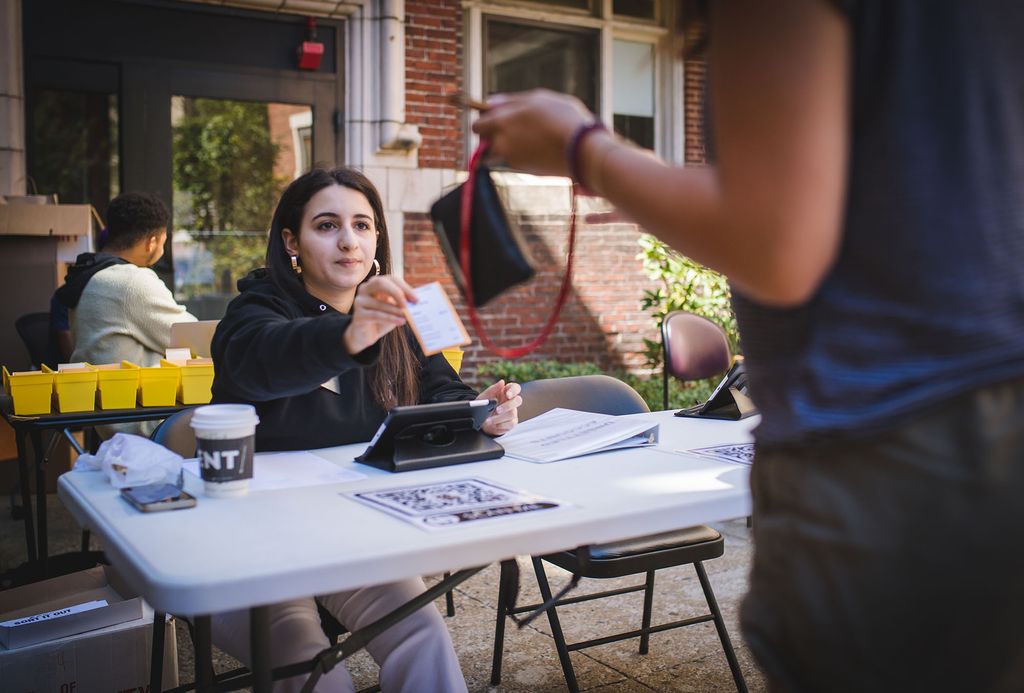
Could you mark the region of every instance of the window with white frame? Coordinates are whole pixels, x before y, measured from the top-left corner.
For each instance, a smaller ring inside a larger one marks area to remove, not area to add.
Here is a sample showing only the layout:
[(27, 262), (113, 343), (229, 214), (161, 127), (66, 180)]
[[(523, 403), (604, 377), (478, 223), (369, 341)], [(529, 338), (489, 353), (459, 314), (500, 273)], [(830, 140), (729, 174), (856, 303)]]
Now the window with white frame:
[(679, 44), (669, 29), (674, 18), (672, 0), (484, 0), (467, 4), (471, 49), (467, 63), (467, 82), (471, 90), (484, 95), (541, 87), (574, 94), (620, 134), (669, 158), (679, 159), (682, 149), (682, 74)]

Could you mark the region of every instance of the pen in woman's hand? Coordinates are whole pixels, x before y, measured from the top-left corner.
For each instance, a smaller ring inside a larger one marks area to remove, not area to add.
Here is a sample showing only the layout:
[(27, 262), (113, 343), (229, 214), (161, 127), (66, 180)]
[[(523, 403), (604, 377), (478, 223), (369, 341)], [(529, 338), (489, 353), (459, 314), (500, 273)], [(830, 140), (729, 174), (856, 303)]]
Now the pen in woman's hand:
[(448, 94), (447, 99), (450, 104), (463, 109), (474, 109), (481, 112), (487, 111), (490, 107), (488, 103), (473, 98), (460, 91), (456, 91)]

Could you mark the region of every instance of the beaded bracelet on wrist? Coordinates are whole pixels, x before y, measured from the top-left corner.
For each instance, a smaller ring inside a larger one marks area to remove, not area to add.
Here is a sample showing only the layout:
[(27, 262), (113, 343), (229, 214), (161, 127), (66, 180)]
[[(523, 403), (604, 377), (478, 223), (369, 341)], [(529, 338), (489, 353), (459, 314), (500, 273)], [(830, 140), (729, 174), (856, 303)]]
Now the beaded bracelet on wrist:
[(590, 135), (596, 132), (608, 132), (605, 126), (599, 119), (580, 125), (572, 135), (566, 149), (566, 158), (572, 179), (584, 189), (590, 190), (584, 179), (581, 157), (581, 150), (584, 140)]

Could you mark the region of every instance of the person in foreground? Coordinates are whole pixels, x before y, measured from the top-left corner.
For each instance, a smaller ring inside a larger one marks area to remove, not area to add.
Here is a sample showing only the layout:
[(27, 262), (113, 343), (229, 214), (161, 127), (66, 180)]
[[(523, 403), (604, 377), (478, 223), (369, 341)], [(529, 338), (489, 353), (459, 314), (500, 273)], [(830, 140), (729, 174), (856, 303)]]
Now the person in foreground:
[[(462, 382), (441, 354), (425, 357), (404, 321), (402, 306), (416, 299), (409, 284), (391, 274), (389, 241), (379, 193), (367, 178), (353, 169), (314, 170), (298, 178), (284, 191), (273, 218), (268, 242), (267, 265), (238, 282), (241, 293), (229, 306), (214, 335), (211, 348), (215, 364), (213, 402), (250, 402), (258, 409), (257, 451), (306, 449), (369, 441), (392, 406), (475, 399), (478, 394)], [(372, 641), (366, 648), (381, 667), (380, 680), (382, 691), (466, 691), (466, 687), (445, 625), (435, 607), (428, 605)], [(270, 616), (275, 666), (310, 659), (329, 644), (321, 628), (314, 598), (277, 605)], [(316, 597), (350, 631), (371, 623), (424, 590), (422, 579), (415, 579)], [(485, 432), (498, 436), (516, 425), (520, 385), (499, 381), (478, 396), (499, 403), (482, 427)], [(214, 641), (245, 662), (249, 647), (247, 612), (236, 612), (213, 619)], [(352, 690), (352, 681), (342, 666), (320, 681), (324, 690)], [(280, 682), (276, 690), (299, 690), (304, 676)]]
[(755, 547), (750, 589), (740, 613), (743, 632), (774, 691), (1024, 691), (1024, 502), (1024, 71), (1024, 11), (999, 0), (924, 3), (899, 0), (779, 0), (770, 3), (721, 0), (709, 4), (710, 112), (714, 165), (677, 168), (612, 137), (576, 99), (544, 91), (494, 96), (474, 127), (495, 156), (527, 172), (573, 177), (679, 251), (729, 275), (753, 394), (762, 414), (752, 475)]

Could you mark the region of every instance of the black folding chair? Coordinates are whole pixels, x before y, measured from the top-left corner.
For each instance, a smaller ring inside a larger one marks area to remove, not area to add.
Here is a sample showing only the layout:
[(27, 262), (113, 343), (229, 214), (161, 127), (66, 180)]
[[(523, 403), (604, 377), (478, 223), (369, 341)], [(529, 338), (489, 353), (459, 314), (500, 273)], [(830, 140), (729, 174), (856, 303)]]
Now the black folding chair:
[[(725, 542), (719, 532), (707, 526), (698, 526), (609, 544), (585, 547), (531, 558), (544, 604), (516, 605), (518, 568), (515, 561), (505, 561), (501, 567), (491, 679), (491, 685), (500, 685), (505, 622), (507, 617), (518, 620), (518, 614), (534, 612), (548, 604), (547, 614), (561, 665), (569, 690), (575, 692), (579, 689), (569, 652), (632, 638), (640, 638), (639, 653), (647, 654), (650, 634), (708, 621), (714, 623), (738, 691), (744, 693), (747, 689), (723, 619), (702, 562), (722, 556)], [(647, 404), (629, 385), (605, 375), (588, 375), (535, 381), (523, 385), (520, 419), (525, 420), (556, 407), (616, 415), (648, 412)], [(557, 612), (557, 607), (638, 591), (645, 592), (640, 629), (572, 643), (566, 642)], [(655, 574), (658, 569), (688, 564), (694, 565), (710, 613), (662, 624), (651, 625)], [(544, 567), (546, 561), (574, 574), (570, 587), (581, 578), (612, 578), (643, 573), (646, 577), (644, 584), (566, 598), (567, 588), (554, 597)]]

